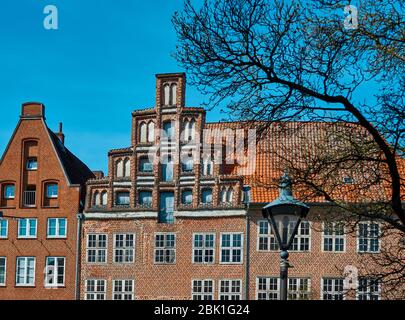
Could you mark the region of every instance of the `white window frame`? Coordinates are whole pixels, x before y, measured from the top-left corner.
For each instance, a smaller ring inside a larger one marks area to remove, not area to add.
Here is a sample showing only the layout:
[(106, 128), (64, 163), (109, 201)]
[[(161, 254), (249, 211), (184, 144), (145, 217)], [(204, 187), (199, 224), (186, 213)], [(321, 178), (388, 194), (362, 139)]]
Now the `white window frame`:
[[(311, 252), (312, 232), (312, 223), (309, 221), (305, 220), (301, 221), (301, 222), (296, 235), (295, 236), (293, 241), (289, 250), (291, 252)], [(302, 235), (300, 234), (303, 223), (308, 223), (309, 227), (309, 234), (307, 235)], [(305, 238), (308, 238), (308, 250), (302, 250), (300, 249), (301, 245), (301, 241)], [(296, 238), (298, 250), (293, 249), (293, 244), (295, 240)]]
[[(104, 233), (89, 233), (88, 235), (87, 233), (86, 244), (86, 262), (89, 264), (107, 264), (108, 260), (108, 234)], [(97, 237), (96, 241), (97, 245), (96, 247), (90, 247), (89, 249), (89, 237), (92, 235), (96, 235)], [(106, 245), (106, 247), (104, 248), (99, 248), (98, 245), (99, 240), (98, 238), (102, 235), (106, 236), (106, 241), (105, 239)], [(89, 251), (91, 250), (95, 250), (96, 251), (95, 258), (96, 256), (96, 261), (94, 262), (89, 262)], [(97, 261), (99, 256), (99, 251), (101, 250), (105, 250), (105, 260), (106, 261), (102, 262)]]
[[(257, 252), (278, 252), (279, 248), (276, 237), (273, 231), (272, 225), (266, 220), (258, 220), (257, 223), (257, 243), (256, 248), (257, 246)], [(260, 234), (260, 224), (262, 223), (267, 223), (269, 232), (265, 235)], [(267, 250), (261, 249), (260, 248), (260, 238), (267, 238), (268, 240), (268, 248)], [(273, 238), (276, 246), (274, 250), (269, 247), (271, 247), (270, 243)]]
[[(11, 200), (15, 199), (15, 194), (16, 188), (15, 184), (7, 183), (9, 184), (5, 183), (7, 184), (4, 184), (4, 187), (3, 196), (5, 200)], [(14, 195), (10, 196), (7, 196), (7, 187), (13, 187), (14, 189)]]
[[(224, 233), (220, 233), (220, 264), (243, 264), (244, 260), (244, 234), (241, 232), (228, 232)], [(223, 235), (231, 235), (231, 246), (229, 247), (223, 247)], [(241, 235), (241, 247), (234, 247), (233, 244), (233, 239), (234, 235)], [(240, 262), (232, 262), (234, 254), (233, 255), (233, 250), (239, 250), (239, 248), (241, 252), (240, 256), (241, 256)], [(223, 262), (223, 254), (222, 249), (226, 250), (230, 250), (230, 255), (231, 261), (227, 262)]]
[[(154, 233), (154, 264), (159, 265), (171, 265), (176, 264), (177, 260), (177, 254), (176, 249), (177, 243), (177, 237), (176, 233), (172, 232), (162, 232), (158, 233)], [(174, 254), (174, 258), (173, 262), (166, 262), (166, 252), (164, 255), (164, 260), (163, 262), (157, 261), (157, 251), (159, 251), (160, 250), (165, 250), (163, 251), (169, 250), (173, 250)], [(157, 247), (156, 241), (157, 237), (157, 236), (161, 236), (162, 234), (164, 237), (164, 246), (162, 247)], [(174, 237), (174, 246), (172, 247), (167, 247), (167, 236), (169, 235), (173, 235)]]
[[(45, 197), (48, 199), (57, 199), (59, 194), (59, 184), (56, 182), (50, 182), (45, 184)], [(51, 186), (55, 186), (56, 184), (56, 194), (48, 194), (48, 188)]]
[[(17, 238), (20, 239), (35, 239), (37, 238), (38, 226), (38, 222), (37, 218), (18, 218), (17, 231)], [(20, 235), (20, 224), (22, 220), (27, 220), (26, 228), (26, 232), (25, 235)], [(29, 235), (30, 229), (30, 221), (33, 220), (35, 221), (35, 235), (33, 236)]]
[[(49, 287), (54, 288), (63, 287), (65, 286), (66, 276), (66, 257), (58, 256), (48, 256), (45, 261), (46, 265), (45, 277), (44, 281), (45, 283), (45, 287)], [(49, 283), (48, 280), (48, 271), (50, 270), (50, 266), (48, 264), (48, 259), (51, 259), (49, 258), (55, 259), (56, 265), (53, 266), (54, 269), (56, 269), (56, 273), (53, 273), (52, 279), (54, 283)], [(63, 283), (59, 284), (58, 281), (59, 274), (58, 273), (59, 270), (58, 259), (63, 259)]]
[[(86, 279), (85, 286), (85, 300), (90, 300), (95, 301), (100, 300), (98, 301), (107, 300), (107, 280), (103, 279), (95, 279), (91, 278), (93, 279)], [(94, 288), (97, 289), (99, 281), (104, 283), (104, 291), (88, 291), (88, 281), (95, 281)], [(95, 298), (98, 294), (102, 294), (104, 299), (88, 299), (88, 295), (90, 294), (94, 295)]]
[[(235, 301), (238, 300), (242, 300), (243, 284), (242, 280), (240, 279), (221, 279), (220, 281), (219, 279), (218, 290), (218, 300), (231, 300)], [(229, 281), (229, 292), (225, 293), (221, 293), (222, 283), (226, 281)], [(240, 291), (237, 293), (232, 292), (232, 282), (235, 281), (239, 281), (239, 285)], [(237, 296), (240, 298), (238, 299), (221, 299), (221, 297), (230, 297), (233, 296)]]
[[(326, 226), (329, 223), (323, 222), (322, 227), (322, 252), (345, 253), (346, 251), (346, 229), (344, 225), (343, 228), (343, 235), (337, 235), (335, 231), (336, 225), (340, 223), (338, 222), (329, 222), (332, 226), (332, 235), (325, 235)], [(336, 239), (343, 239), (343, 250), (341, 251), (337, 251), (336, 248)], [(325, 239), (328, 239), (332, 239), (332, 250), (325, 250)]]
[(7, 257), (5, 256), (0, 256), (0, 259), (4, 260), (4, 282), (0, 282), (0, 287), (5, 287), (7, 282)]
[[(374, 221), (362, 221), (358, 223), (357, 228), (357, 236), (356, 234), (357, 242), (357, 253), (364, 254), (377, 254), (381, 252), (381, 223)], [(367, 250), (365, 251), (360, 251), (360, 224), (367, 224), (368, 226), (373, 223), (378, 225), (378, 237), (377, 235), (378, 241), (378, 250), (376, 251), (370, 251), (370, 240), (373, 239), (368, 236), (367, 239)]]
[[(267, 295), (265, 301), (275, 300), (279, 300), (280, 296), (280, 278), (276, 276), (260, 276), (256, 277), (256, 300), (259, 300), (259, 293)], [(260, 279), (265, 279), (266, 284), (266, 290), (259, 290), (259, 285)], [(275, 278), (277, 287), (274, 291), (269, 289), (270, 285), (270, 280), (274, 280)], [(270, 294), (275, 294), (277, 298), (273, 299), (268, 299), (269, 295)]]
[[(135, 300), (135, 281), (132, 279), (114, 279), (112, 282), (112, 300), (116, 300), (126, 301)], [(132, 291), (126, 291), (125, 289), (125, 285), (127, 281), (131, 281)], [(115, 286), (117, 282), (121, 282), (121, 287), (125, 290), (121, 291), (117, 291), (115, 290), (116, 288)], [(126, 295), (131, 295), (131, 299), (122, 299), (123, 296), (125, 296)], [(121, 299), (117, 299), (116, 296), (116, 295), (120, 295), (121, 297)]]
[[(335, 290), (336, 284), (334, 283), (338, 280), (340, 280), (343, 282), (342, 287), (342, 291), (341, 293), (343, 297), (343, 300), (346, 300), (346, 296), (344, 288), (344, 278), (340, 277), (336, 277), (330, 276), (332, 277), (322, 277), (321, 280), (320, 296), (320, 300), (330, 301), (334, 301), (337, 299), (328, 300), (330, 299), (324, 299), (324, 294), (330, 294), (334, 296), (335, 295), (340, 294), (339, 292)], [(324, 288), (324, 280), (332, 280), (332, 291), (325, 291)]]
[[(67, 237), (68, 219), (63, 217), (59, 218), (53, 218), (51, 217), (47, 219), (47, 238), (52, 239), (66, 239)], [(49, 235), (49, 230), (50, 226), (49, 224), (51, 219), (55, 219), (56, 221), (56, 234), (55, 236)], [(59, 224), (60, 220), (65, 220), (65, 234), (64, 236), (60, 235), (60, 228)]]
[[(215, 290), (215, 281), (212, 279), (192, 279), (191, 284), (191, 299), (195, 301), (207, 301), (214, 300)], [(195, 281), (200, 281), (202, 282), (201, 286), (202, 290), (201, 292), (195, 292), (194, 289), (194, 282), (197, 282)], [(209, 281), (211, 284), (212, 292), (206, 292), (205, 287), (206, 289), (205, 283)], [(207, 296), (211, 296), (211, 299), (205, 299), (203, 298)], [(200, 297), (200, 299), (195, 299), (195, 297)]]
[[(19, 256), (17, 257), (16, 258), (16, 266), (15, 279), (16, 287), (35, 287), (36, 275), (36, 257), (30, 256)], [(18, 260), (20, 259), (24, 259), (25, 261), (24, 278), (24, 282), (22, 283), (18, 283)], [(28, 274), (27, 273), (28, 259), (33, 259), (34, 263), (33, 274), (33, 283), (27, 283), (27, 278)]]
[[(119, 233), (114, 233), (113, 236), (113, 263), (116, 264), (131, 264), (135, 263), (135, 256), (136, 238), (136, 234), (132, 232), (121, 232)], [(133, 236), (132, 261), (126, 262), (128, 261), (125, 261), (127, 256), (126, 251), (131, 249), (131, 247), (126, 247), (126, 242), (128, 234)], [(123, 243), (124, 241), (124, 246), (122, 247), (117, 247), (116, 244), (116, 240), (117, 236), (124, 236)], [(123, 262), (117, 262), (116, 259), (117, 255), (116, 251), (118, 250), (122, 250), (123, 252)]]
[[(291, 293), (297, 294), (299, 296), (306, 294), (307, 294), (307, 299), (305, 300), (310, 300), (311, 298), (311, 279), (308, 277), (290, 277), (292, 278), (288, 278), (288, 282), (287, 295), (288, 300), (298, 300), (296, 299), (290, 299), (289, 297)], [(305, 292), (299, 291), (299, 287), (301, 286), (301, 282), (305, 281), (303, 280), (307, 280), (307, 286), (308, 290)], [(293, 280), (297, 280), (297, 287), (298, 291), (294, 291), (290, 290), (290, 284), (291, 284)]]
[[(1, 236), (1, 233), (0, 235), (0, 239), (7, 239), (8, 237), (8, 220), (6, 219), (0, 219), (0, 222), (3, 222), (1, 223), (5, 222), (5, 232), (6, 230), (5, 236)], [(0, 227), (1, 229), (1, 225)]]
[[(216, 240), (216, 234), (212, 232), (197, 232), (192, 234), (192, 263), (194, 264), (203, 265), (201, 264), (210, 265), (215, 263)], [(197, 262), (195, 259), (195, 250), (202, 250), (203, 252), (203, 262)], [(195, 247), (195, 237), (199, 235), (203, 235), (203, 246), (201, 247)], [(208, 235), (213, 235), (213, 246), (212, 248), (208, 247), (205, 246), (206, 240), (206, 236)], [(205, 262), (206, 250), (211, 250), (213, 251), (212, 258), (212, 262)]]
[[(359, 277), (357, 280), (357, 281), (356, 300), (360, 300), (359, 299), (360, 294), (365, 294), (367, 297), (368, 298), (364, 300), (371, 300), (370, 297), (370, 287), (371, 286), (367, 285), (366, 290), (366, 292), (362, 293), (359, 292), (360, 285), (360, 278), (367, 278), (367, 281), (373, 280), (372, 278), (366, 277)], [(378, 293), (377, 291), (378, 299), (376, 300), (381, 300), (381, 281), (378, 281)]]

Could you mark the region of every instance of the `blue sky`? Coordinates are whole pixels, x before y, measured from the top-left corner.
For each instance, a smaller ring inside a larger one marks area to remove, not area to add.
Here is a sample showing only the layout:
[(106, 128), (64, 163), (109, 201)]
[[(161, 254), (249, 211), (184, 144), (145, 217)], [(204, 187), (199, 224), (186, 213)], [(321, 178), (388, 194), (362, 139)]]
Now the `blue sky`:
[[(39, 101), (46, 105), (47, 124), (50, 128), (57, 130), (58, 122), (63, 122), (67, 146), (92, 169), (107, 170), (107, 153), (109, 149), (130, 146), (131, 110), (154, 106), (155, 73), (161, 73), (183, 71), (171, 56), (175, 49), (176, 37), (171, 24), (171, 15), (182, 7), (182, 0), (155, 0), (151, 1), (131, 0), (17, 0), (0, 0), (0, 103), (2, 123), (0, 130), (0, 153), (2, 154), (19, 118), (22, 102)], [(43, 27), (44, 7), (51, 4), (57, 6), (59, 13), (59, 30), (47, 30)], [(199, 106), (204, 100), (196, 89), (188, 86), (186, 102), (190, 106)], [(218, 112), (210, 112), (207, 118), (210, 122), (223, 118)]]

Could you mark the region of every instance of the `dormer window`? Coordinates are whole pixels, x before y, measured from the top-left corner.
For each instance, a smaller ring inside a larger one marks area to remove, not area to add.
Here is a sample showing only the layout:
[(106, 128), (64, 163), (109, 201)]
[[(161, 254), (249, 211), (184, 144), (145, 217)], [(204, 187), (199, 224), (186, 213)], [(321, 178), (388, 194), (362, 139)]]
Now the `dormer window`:
[(31, 157), (27, 159), (26, 168), (28, 170), (33, 171), (38, 169), (38, 166), (37, 157)]

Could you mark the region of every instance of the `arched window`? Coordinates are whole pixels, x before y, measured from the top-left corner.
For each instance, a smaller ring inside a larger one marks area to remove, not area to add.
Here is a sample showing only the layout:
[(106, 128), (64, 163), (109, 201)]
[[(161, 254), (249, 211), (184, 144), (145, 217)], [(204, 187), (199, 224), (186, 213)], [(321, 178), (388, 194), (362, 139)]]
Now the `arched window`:
[(210, 157), (206, 157), (203, 161), (203, 170), (202, 174), (205, 176), (209, 176), (213, 174), (213, 162), (211, 158)]
[(97, 190), (94, 195), (94, 200), (95, 198), (94, 202), (95, 206), (100, 206), (101, 204), (101, 196), (99, 192)]
[(207, 189), (203, 189), (201, 195), (201, 203), (207, 205), (212, 204), (212, 189), (210, 188), (205, 188)]
[(170, 96), (170, 105), (176, 105), (177, 90), (177, 86), (176, 84), (172, 84), (170, 88), (171, 89)]
[(147, 141), (150, 142), (154, 142), (154, 122), (152, 121), (151, 120), (148, 124), (148, 134)]
[(123, 162), (122, 160), (118, 160), (116, 163), (116, 176), (119, 177), (123, 177), (124, 175), (124, 169)]
[(221, 202), (221, 203), (225, 203), (226, 201), (227, 195), (227, 191), (225, 187), (224, 186), (221, 190), (220, 196)]
[(101, 194), (101, 204), (102, 206), (106, 206), (107, 205), (107, 201), (108, 197), (107, 191), (103, 191)]
[(163, 93), (164, 97), (163, 102), (164, 105), (169, 105), (170, 103), (170, 86), (169, 84), (165, 84), (163, 88)]
[(143, 121), (140, 125), (140, 142), (147, 142), (147, 124), (144, 122)]
[(227, 192), (226, 201), (228, 203), (232, 203), (233, 195), (233, 189), (231, 188), (229, 188)]
[(128, 159), (125, 159), (124, 164), (124, 176), (126, 177), (130, 177), (130, 159), (126, 158)]

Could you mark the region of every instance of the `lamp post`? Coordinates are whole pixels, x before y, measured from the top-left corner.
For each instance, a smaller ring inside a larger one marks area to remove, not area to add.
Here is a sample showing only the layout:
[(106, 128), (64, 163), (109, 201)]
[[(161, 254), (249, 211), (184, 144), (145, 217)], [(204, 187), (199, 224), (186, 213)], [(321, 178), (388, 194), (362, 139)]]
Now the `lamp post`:
[(310, 208), (305, 204), (293, 198), (292, 193), (292, 182), (286, 171), (280, 180), (279, 191), (279, 197), (275, 200), (265, 206), (262, 210), (263, 217), (267, 219), (271, 225), (280, 249), (280, 256), (281, 260), (280, 265), (280, 300), (287, 300), (288, 271), (289, 265), (288, 259), (289, 255), (288, 251), (298, 230), (301, 220), (307, 216)]

